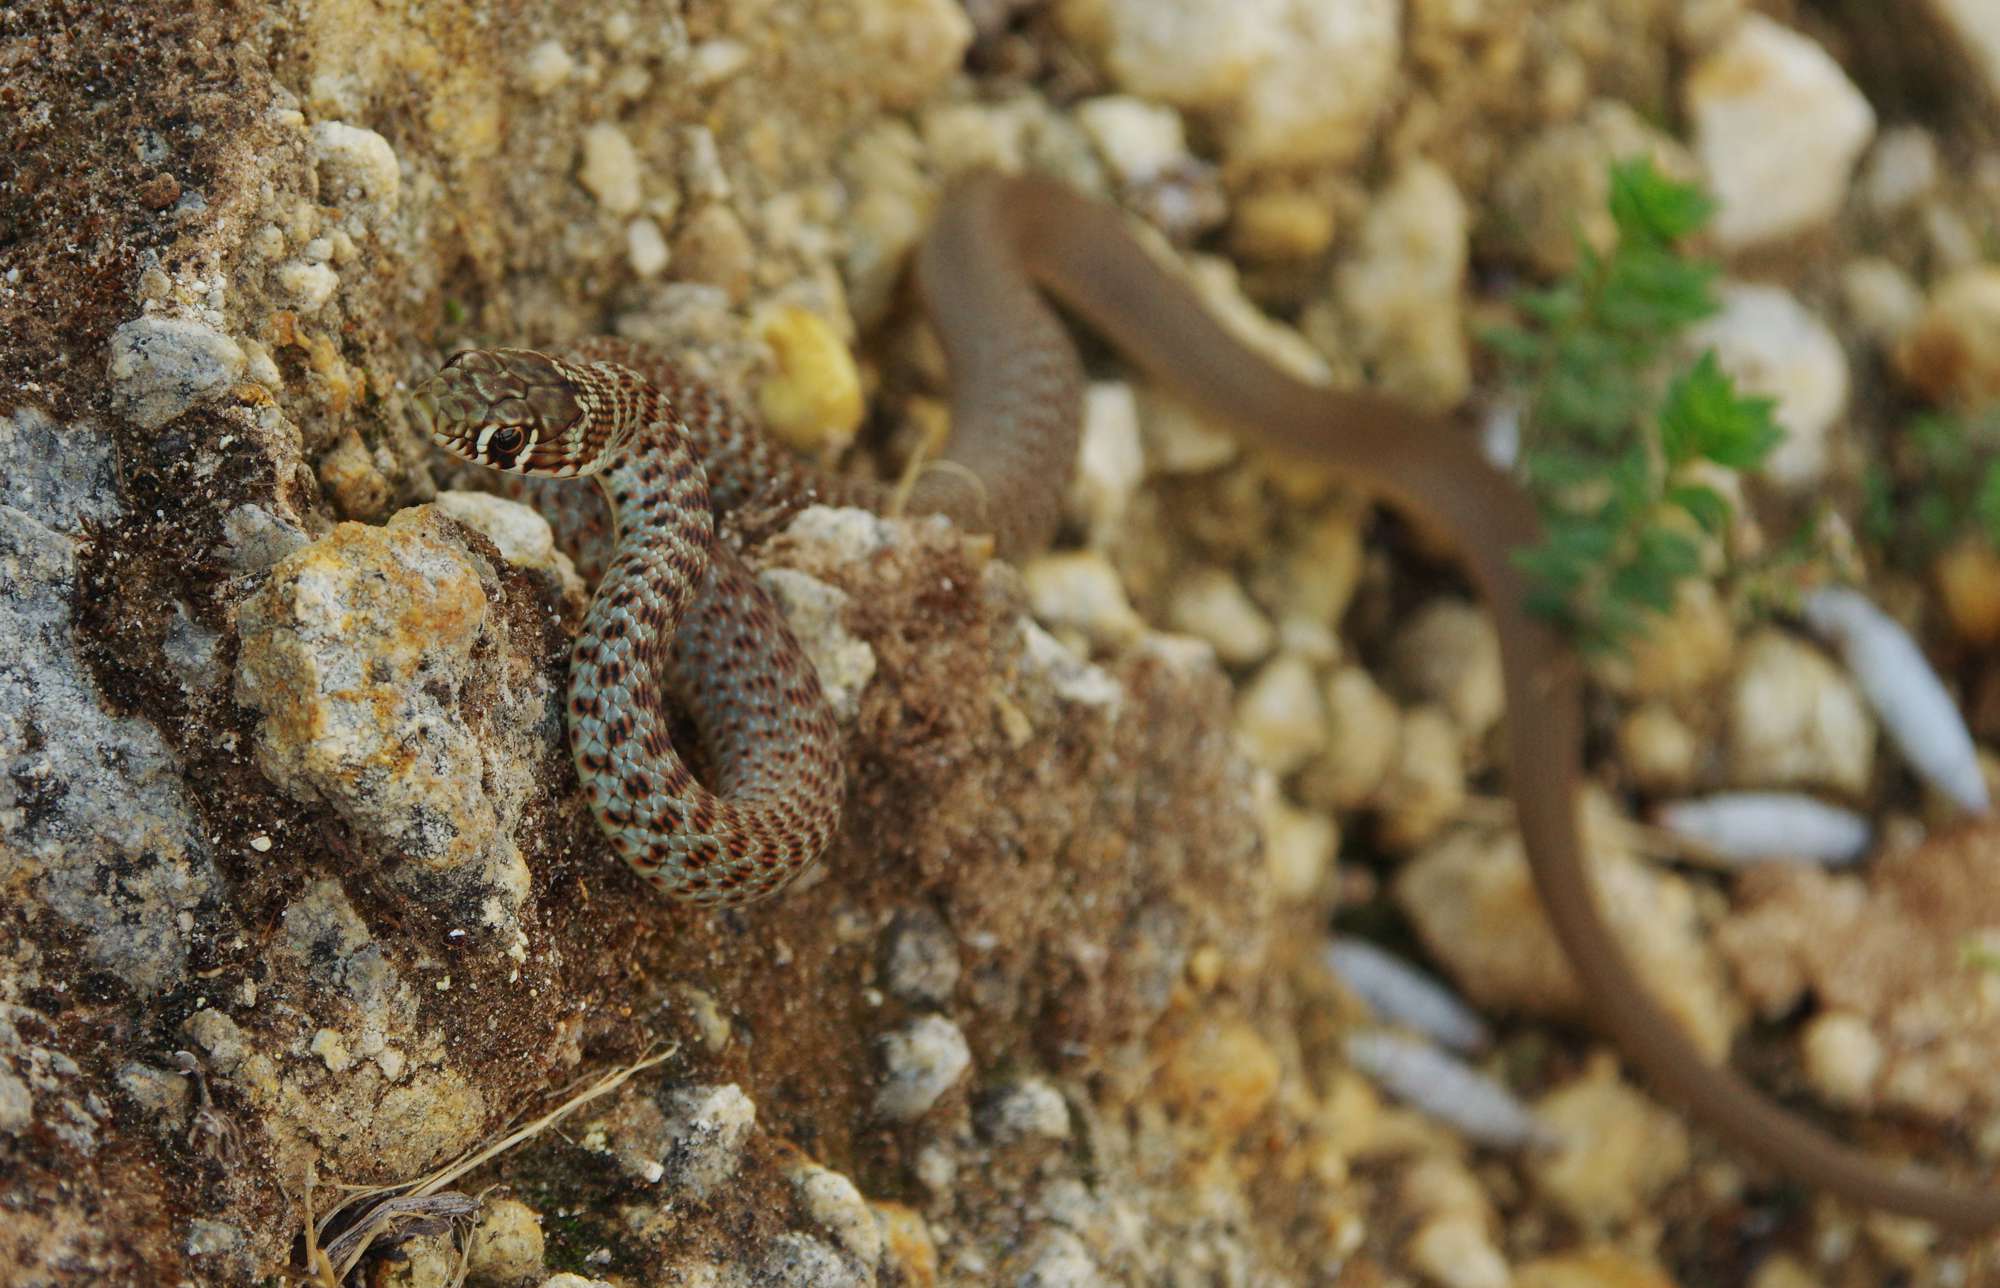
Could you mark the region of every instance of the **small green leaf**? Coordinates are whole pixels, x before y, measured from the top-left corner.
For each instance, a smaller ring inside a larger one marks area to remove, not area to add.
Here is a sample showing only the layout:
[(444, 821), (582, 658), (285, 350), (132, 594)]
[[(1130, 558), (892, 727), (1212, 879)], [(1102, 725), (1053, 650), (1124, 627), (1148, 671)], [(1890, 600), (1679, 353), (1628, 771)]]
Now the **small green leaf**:
[(1571, 321), (1582, 311), (1583, 303), (1577, 290), (1573, 285), (1565, 283), (1543, 290), (1522, 292), (1516, 298), (1517, 307), (1530, 319), (1546, 327), (1559, 327)]
[(1731, 506), (1724, 496), (1711, 487), (1699, 484), (1681, 484), (1669, 488), (1666, 500), (1687, 513), (1704, 532), (1710, 535), (1717, 535), (1727, 526), (1731, 513)]
[(1519, 328), (1493, 325), (1478, 332), (1480, 341), (1504, 360), (1522, 365), (1536, 364), (1543, 360), (1547, 351), (1547, 342), (1532, 332)]
[(1957, 417), (1941, 414), (1923, 414), (1912, 420), (1907, 431), (1910, 439), (1928, 469), (1945, 473), (1960, 473), (1970, 465), (1971, 451), (1965, 426)]
[(1732, 469), (1747, 470), (1760, 465), (1785, 435), (1772, 418), (1775, 399), (1739, 396), (1730, 378), (1722, 372), (1712, 349), (1670, 383), (1660, 415), (1661, 443), (1670, 466), (1679, 467), (1703, 458)]
[(1963, 513), (1950, 497), (1932, 490), (1916, 498), (1913, 511), (1918, 529), (1928, 543), (1934, 546), (1947, 540), (1960, 528)]
[(1675, 241), (1698, 230), (1712, 214), (1716, 204), (1696, 185), (1677, 183), (1660, 174), (1647, 157), (1639, 157), (1614, 164), (1611, 171), (1609, 209), (1622, 236), (1630, 239), (1663, 243)]
[(1987, 540), (1996, 546), (2000, 546), (2000, 457), (1989, 461), (1974, 501), (1974, 512), (1984, 530)]

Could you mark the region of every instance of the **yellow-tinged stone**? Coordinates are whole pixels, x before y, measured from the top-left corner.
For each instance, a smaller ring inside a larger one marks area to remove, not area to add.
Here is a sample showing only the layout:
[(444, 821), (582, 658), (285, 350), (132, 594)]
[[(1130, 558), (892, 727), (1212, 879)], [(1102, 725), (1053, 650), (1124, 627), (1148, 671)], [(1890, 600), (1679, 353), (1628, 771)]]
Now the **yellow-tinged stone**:
[(1276, 1093), (1281, 1071), (1277, 1055), (1256, 1030), (1239, 1020), (1212, 1020), (1177, 1034), (1167, 1053), (1156, 1086), (1162, 1100), (1180, 1116), (1201, 1122), (1225, 1139), (1240, 1133), (1265, 1111)]
[(1970, 537), (1955, 544), (1940, 556), (1934, 569), (1938, 589), (1956, 634), (1968, 643), (1982, 645), (2000, 640), (2000, 553), (1980, 537)]
[(1676, 1288), (1676, 1283), (1665, 1271), (1651, 1262), (1608, 1247), (1540, 1259), (1516, 1267), (1512, 1288)]
[(1681, 1121), (1619, 1078), (1613, 1059), (1594, 1058), (1584, 1076), (1545, 1096), (1535, 1108), (1542, 1119), (1567, 1145), (1532, 1162), (1530, 1166), (1539, 1190), (1581, 1226), (1597, 1231), (1630, 1221), (1644, 1211), (1649, 1200), (1687, 1168), (1690, 1151), (1686, 1128)]
[(1231, 246), (1245, 257), (1267, 260), (1309, 259), (1323, 253), (1331, 244), (1336, 229), (1332, 203), (1319, 194), (1287, 190), (1271, 190), (1251, 193), (1238, 202), (1229, 230)]
[(372, 519), (378, 517), (389, 502), (392, 492), (391, 486), (358, 436), (351, 432), (322, 457), (318, 465), (317, 475), (322, 488), (332, 499), (343, 516), (358, 519)]
[(760, 386), (756, 394), (766, 428), (789, 445), (812, 453), (837, 452), (851, 442), (865, 411), (860, 374), (850, 350), (825, 320), (805, 308), (790, 305), (778, 308), (763, 322), (762, 337), (772, 350), (778, 372)]
[(870, 1205), (882, 1230), (884, 1270), (892, 1268), (901, 1274), (900, 1282), (912, 1288), (935, 1288), (939, 1270), (939, 1257), (925, 1218), (910, 1207), (888, 1201), (878, 1201)]
[(502, 1197), (489, 1201), (477, 1224), (471, 1240), (468, 1261), (469, 1279), (484, 1283), (515, 1283), (536, 1275), (542, 1270), (545, 1245), (540, 1216), (532, 1208), (516, 1199)]

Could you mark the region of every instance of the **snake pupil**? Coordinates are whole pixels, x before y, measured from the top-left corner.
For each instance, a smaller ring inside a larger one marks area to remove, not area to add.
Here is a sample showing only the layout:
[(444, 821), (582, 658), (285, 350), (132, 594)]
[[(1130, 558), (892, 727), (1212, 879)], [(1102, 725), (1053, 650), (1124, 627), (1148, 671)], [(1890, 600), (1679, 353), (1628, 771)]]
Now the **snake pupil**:
[(519, 429), (512, 427), (502, 427), (494, 433), (489, 441), (488, 450), (499, 457), (510, 458), (519, 451), (523, 441), (523, 437)]

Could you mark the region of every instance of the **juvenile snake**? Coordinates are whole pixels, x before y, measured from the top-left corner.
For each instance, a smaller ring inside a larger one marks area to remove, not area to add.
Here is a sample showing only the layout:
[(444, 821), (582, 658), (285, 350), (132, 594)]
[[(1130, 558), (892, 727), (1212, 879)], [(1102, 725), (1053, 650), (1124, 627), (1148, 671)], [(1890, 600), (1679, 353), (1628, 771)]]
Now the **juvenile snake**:
[[(1508, 702), (1508, 762), (1517, 817), (1541, 900), (1600, 1022), (1639, 1069), (1713, 1128), (1809, 1186), (1966, 1232), (2000, 1224), (2000, 1194), (1951, 1187), (1919, 1171), (1847, 1148), (1699, 1054), (1639, 979), (1598, 910), (1575, 823), (1583, 727), (1579, 667), (1569, 650), (1529, 614), (1509, 552), (1539, 539), (1534, 503), (1448, 424), (1373, 393), (1312, 387), (1283, 374), (1234, 339), (1124, 231), (1120, 215), (1046, 179), (983, 176), (961, 184), (944, 204), (920, 255), (919, 280), (953, 375), (951, 459), (978, 477), (974, 486), (950, 470), (925, 475), (909, 504), (993, 532), (1003, 553), (1030, 549), (1051, 535), (1080, 420), (1081, 369), (1071, 341), (1041, 291), (1068, 307), (1164, 386), (1273, 449), (1335, 468), (1452, 542), (1486, 599), (1498, 633)], [(577, 640), (570, 680), (571, 740), (583, 786), (615, 849), (667, 894), (708, 904), (768, 895), (812, 862), (830, 837), (842, 799), (841, 749), (814, 675), (768, 599), (713, 530), (712, 507), (814, 499), (880, 507), (889, 497), (883, 485), (816, 474), (767, 444), (716, 400), (643, 353), (603, 341), (562, 358), (505, 349), (460, 355), (421, 391), (415, 402), (438, 444), (482, 465), (539, 476), (597, 475), (615, 510), (619, 543)], [(669, 743), (660, 679), (688, 705), (716, 767), (713, 794), (696, 781)]]

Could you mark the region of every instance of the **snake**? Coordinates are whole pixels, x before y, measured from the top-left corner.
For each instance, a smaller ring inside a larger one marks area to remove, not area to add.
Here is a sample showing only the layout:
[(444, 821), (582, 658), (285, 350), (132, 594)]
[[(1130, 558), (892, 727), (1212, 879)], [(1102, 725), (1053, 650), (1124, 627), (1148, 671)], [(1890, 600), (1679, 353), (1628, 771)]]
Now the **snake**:
[[(1057, 304), (1105, 338), (1149, 378), (1278, 456), (1330, 468), (1449, 544), (1485, 601), (1497, 634), (1507, 703), (1505, 743), (1509, 788), (1538, 896), (1599, 1026), (1655, 1087), (1723, 1137), (1800, 1183), (1867, 1205), (1970, 1233), (2000, 1224), (2000, 1193), (1956, 1186), (1926, 1170), (1853, 1149), (1700, 1053), (1643, 982), (1600, 911), (1577, 823), (1584, 732), (1581, 665), (1574, 650), (1530, 609), (1512, 552), (1538, 543), (1542, 528), (1535, 500), (1447, 418), (1368, 389), (1317, 386), (1288, 375), (1231, 335), (1186, 283), (1127, 231), (1122, 213), (1045, 176), (976, 173), (949, 189), (916, 256), (917, 285), (951, 371), (949, 468), (925, 471), (903, 499), (886, 483), (818, 470), (783, 450), (714, 393), (639, 346), (599, 339), (563, 352), (476, 349), (452, 358), (411, 400), (436, 444), (488, 468), (549, 480), (594, 476), (611, 505), (616, 544), (574, 644), (568, 692), (570, 741), (582, 788), (615, 852), (664, 894), (701, 904), (735, 904), (772, 894), (814, 862), (837, 826), (844, 788), (839, 736), (812, 668), (768, 595), (717, 531), (717, 517), (734, 508), (822, 503), (945, 514), (1018, 556), (1053, 536), (1082, 421), (1083, 366)], [(712, 763), (713, 791), (691, 771), (671, 743), (673, 698), (680, 699)]]

